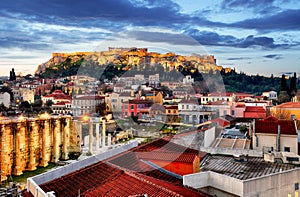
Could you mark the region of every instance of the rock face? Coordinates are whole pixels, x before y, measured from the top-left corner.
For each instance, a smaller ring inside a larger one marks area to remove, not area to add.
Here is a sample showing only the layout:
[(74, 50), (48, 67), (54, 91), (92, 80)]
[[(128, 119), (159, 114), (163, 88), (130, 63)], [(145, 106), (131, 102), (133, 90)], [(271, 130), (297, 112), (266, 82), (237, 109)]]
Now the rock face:
[[(44, 72), (47, 68), (53, 67), (63, 62), (68, 61), (71, 63), (79, 61), (81, 58), (88, 62), (92, 62), (99, 66), (104, 65), (110, 64), (121, 65), (133, 65), (137, 66), (142, 65), (153, 65), (158, 64), (169, 70), (176, 69), (181, 66), (181, 67), (188, 66), (192, 66), (200, 71), (219, 70), (224, 69), (220, 66), (217, 66), (215, 57), (212, 55), (204, 55), (202, 56), (198, 55), (184, 56), (175, 54), (170, 52), (165, 54), (161, 54), (156, 52), (148, 52), (147, 48), (112, 48), (110, 47), (108, 51), (96, 52), (85, 52), (63, 53), (53, 53), (50, 60), (38, 66), (35, 74), (40, 74)], [(227, 68), (228, 73), (231, 70)]]

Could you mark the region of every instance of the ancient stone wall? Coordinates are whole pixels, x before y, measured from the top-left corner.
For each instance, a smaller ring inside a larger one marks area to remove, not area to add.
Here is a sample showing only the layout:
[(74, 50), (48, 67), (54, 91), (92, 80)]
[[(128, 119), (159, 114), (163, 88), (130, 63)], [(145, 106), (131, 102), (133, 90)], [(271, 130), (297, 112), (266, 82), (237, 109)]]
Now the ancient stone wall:
[(78, 135), (74, 127), (72, 119), (70, 116), (63, 116), (64, 117), (31, 118), (19, 120), (5, 120), (0, 122), (0, 171), (1, 181), (6, 180), (8, 175), (20, 175), (26, 170), (30, 171), (35, 170), (37, 166), (47, 166), (51, 162), (56, 162), (60, 159), (68, 159), (68, 154), (71, 146), (73, 150), (80, 150), (79, 145), (76, 140)]

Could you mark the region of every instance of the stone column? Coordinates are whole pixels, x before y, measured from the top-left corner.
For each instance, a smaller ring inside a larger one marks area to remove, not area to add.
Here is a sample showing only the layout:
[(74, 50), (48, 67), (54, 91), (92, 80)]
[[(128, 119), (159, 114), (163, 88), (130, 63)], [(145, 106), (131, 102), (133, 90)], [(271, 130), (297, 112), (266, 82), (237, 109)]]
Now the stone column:
[(68, 158), (68, 152), (69, 142), (70, 126), (70, 121), (71, 121), (69, 117), (65, 119), (66, 123), (65, 121), (65, 125), (62, 132), (63, 132), (64, 139), (63, 142), (63, 151), (62, 158), (63, 160), (67, 160)]
[(105, 147), (106, 146), (105, 142), (106, 136), (106, 124), (105, 120), (106, 119), (102, 120), (102, 137), (101, 135), (102, 139), (102, 147)]
[(111, 134), (108, 134), (108, 146), (111, 146)]
[(34, 121), (30, 122), (31, 129), (29, 130), (30, 134), (29, 133), (30, 137), (29, 144), (30, 142), (29, 149), (29, 163), (26, 169), (31, 171), (36, 169), (36, 165), (35, 150), (35, 144), (38, 139), (39, 138), (36, 138), (38, 131), (38, 126), (37, 126), (35, 121), (33, 120)]
[(78, 130), (79, 137), (80, 143), (80, 148), (83, 142), (82, 131), (82, 123), (78, 121), (79, 122), (76, 122), (77, 127), (76, 127)]
[(45, 167), (48, 165), (47, 152), (47, 144), (48, 132), (49, 134), (48, 130), (50, 129), (49, 126), (49, 120), (47, 119), (43, 119), (45, 120), (42, 120), (44, 124), (44, 127), (42, 131), (42, 156), (41, 161), (39, 165)]
[(98, 152), (99, 148), (99, 130), (100, 124), (98, 123), (96, 123), (96, 152)]
[(93, 139), (93, 126), (92, 122), (89, 122), (89, 146), (88, 153), (91, 154), (92, 154)]
[(24, 123), (20, 122), (18, 124), (17, 122), (17, 127), (13, 129), (17, 129), (15, 131), (14, 141), (15, 139), (15, 165), (13, 170), (13, 174), (16, 175), (21, 175), (23, 170), (22, 169), (22, 161), (24, 161), (24, 158), (22, 158), (22, 145), (24, 144), (21, 142), (25, 140), (23, 135), (21, 134), (23, 133), (22, 131), (24, 127)]
[(59, 137), (61, 126), (60, 118), (56, 118), (58, 119), (55, 119), (55, 126), (53, 130), (53, 158), (52, 156), (51, 161), (55, 163), (59, 161), (60, 154), (60, 150), (59, 148), (60, 142)]
[(11, 131), (6, 123), (2, 123), (1, 128), (2, 135), (0, 135), (1, 141), (1, 161), (0, 163), (1, 167), (0, 171), (1, 181), (7, 180), (7, 175), (11, 174), (10, 169), (11, 161), (9, 155), (10, 150), (12, 150), (12, 144), (10, 140)]

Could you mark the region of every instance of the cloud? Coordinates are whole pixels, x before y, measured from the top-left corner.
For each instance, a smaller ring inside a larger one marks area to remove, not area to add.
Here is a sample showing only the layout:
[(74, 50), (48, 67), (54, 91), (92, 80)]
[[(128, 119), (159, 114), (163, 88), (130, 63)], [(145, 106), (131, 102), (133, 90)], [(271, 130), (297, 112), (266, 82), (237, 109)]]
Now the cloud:
[(273, 59), (277, 60), (282, 59), (282, 56), (279, 54), (271, 54), (263, 56), (264, 58)]
[(199, 45), (198, 41), (186, 35), (177, 33), (156, 32), (139, 31), (131, 31), (126, 34), (129, 38), (139, 40), (150, 42), (160, 42), (177, 45)]
[(203, 31), (199, 31), (195, 29), (189, 29), (191, 30), (186, 30), (184, 33), (192, 37), (197, 40), (200, 44), (204, 45), (221, 46), (231, 47), (242, 48), (246, 48), (250, 47), (252, 48), (259, 47), (267, 49), (282, 48), (288, 48), (289, 46), (290, 45), (284, 44), (275, 44), (274, 39), (272, 38), (263, 36), (257, 37), (250, 35), (245, 38), (237, 38), (233, 36), (229, 35), (221, 35), (215, 32)]
[(300, 30), (300, 11), (299, 9), (296, 9), (292, 10), (286, 10), (275, 14), (270, 16), (249, 19), (231, 24), (229, 26), (240, 28), (251, 29), (255, 29), (261, 31), (269, 31), (274, 30), (278, 31), (291, 30)]
[(236, 58), (228, 58), (225, 60), (247, 60), (252, 58), (246, 57), (238, 57)]
[[(279, 7), (275, 6), (275, 3), (279, 0), (223, 0), (221, 4), (221, 8), (224, 9), (234, 9), (243, 10), (247, 9), (247, 10), (251, 9), (256, 13), (265, 14), (274, 13), (275, 11), (279, 11), (280, 9)], [(289, 0), (285, 0), (287, 1)]]
[[(149, 25), (161, 25), (168, 26), (185, 22), (189, 19), (188, 15), (181, 14), (179, 11), (180, 7), (175, 3), (169, 0), (163, 0), (157, 1), (150, 0), (140, 4), (135, 4), (134, 1), (125, 0), (121, 0), (117, 2), (109, 0), (104, 0), (84, 1), (78, 0), (68, 1), (70, 0), (63, 1), (53, 0), (49, 1), (41, 0), (34, 0), (28, 1), (16, 0), (13, 4), (8, 0), (4, 0), (0, 7), (1, 9), (6, 11), (1, 13), (7, 16), (14, 17), (20, 17), (20, 15), (26, 19), (36, 21), (48, 23), (53, 23), (67, 25), (93, 26), (110, 28), (108, 27), (120, 27), (131, 24), (148, 26)], [(112, 30), (117, 30), (116, 28), (112, 28)]]

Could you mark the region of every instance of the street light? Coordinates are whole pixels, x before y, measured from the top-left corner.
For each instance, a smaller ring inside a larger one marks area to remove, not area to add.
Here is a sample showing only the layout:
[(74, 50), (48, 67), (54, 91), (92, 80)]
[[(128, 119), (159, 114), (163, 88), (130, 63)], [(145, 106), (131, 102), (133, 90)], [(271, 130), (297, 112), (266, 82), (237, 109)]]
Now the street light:
[(89, 122), (90, 120), (90, 119), (89, 115), (85, 114), (82, 118), (83, 121), (85, 122)]

